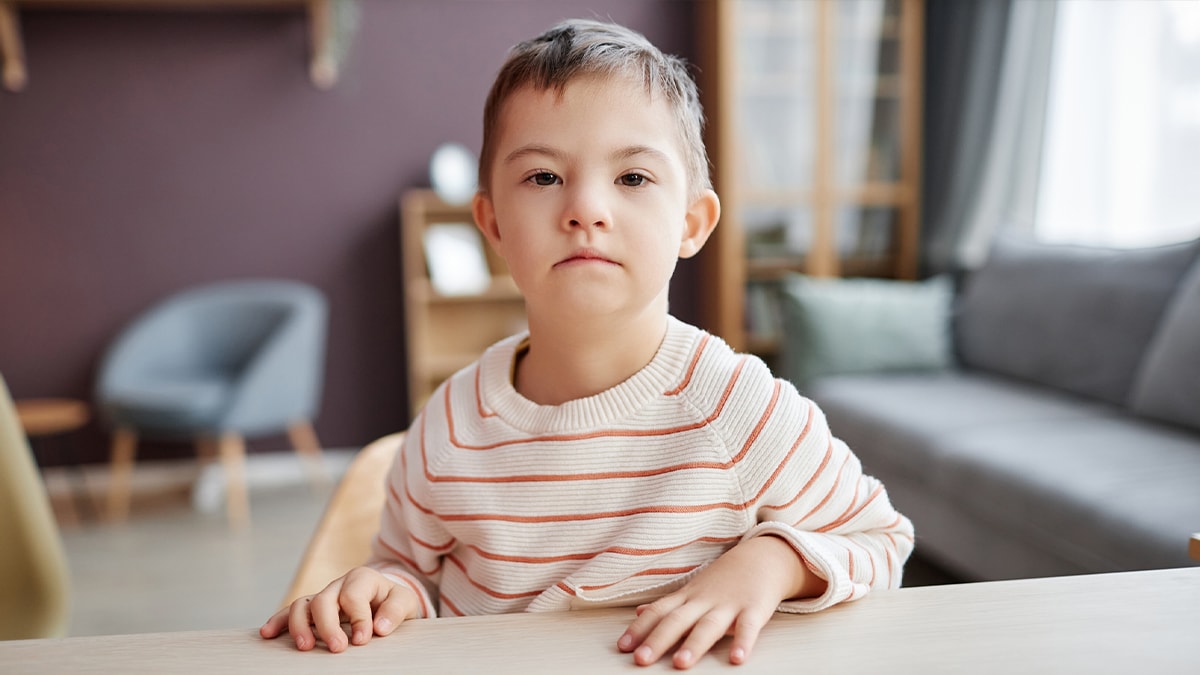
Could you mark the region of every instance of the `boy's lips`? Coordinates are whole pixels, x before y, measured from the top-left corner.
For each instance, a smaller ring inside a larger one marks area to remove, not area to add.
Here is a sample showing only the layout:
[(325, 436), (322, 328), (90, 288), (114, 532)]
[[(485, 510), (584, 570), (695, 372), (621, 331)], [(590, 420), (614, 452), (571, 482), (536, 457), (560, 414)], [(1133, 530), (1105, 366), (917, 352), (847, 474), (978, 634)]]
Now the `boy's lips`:
[(587, 248), (583, 248), (573, 252), (565, 258), (556, 263), (555, 267), (568, 264), (577, 263), (585, 263), (590, 262), (605, 263), (617, 265), (616, 261), (593, 249)]

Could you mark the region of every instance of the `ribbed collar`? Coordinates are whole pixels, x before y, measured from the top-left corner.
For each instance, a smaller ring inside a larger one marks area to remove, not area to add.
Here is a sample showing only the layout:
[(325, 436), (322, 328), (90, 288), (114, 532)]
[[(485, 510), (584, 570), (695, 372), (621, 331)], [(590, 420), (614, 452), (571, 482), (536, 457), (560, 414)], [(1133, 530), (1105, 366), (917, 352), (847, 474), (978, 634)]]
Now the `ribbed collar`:
[(650, 401), (678, 385), (682, 380), (695, 344), (703, 333), (697, 328), (668, 315), (666, 334), (652, 361), (628, 379), (599, 394), (553, 406), (539, 405), (527, 399), (515, 390), (511, 378), (516, 351), (528, 337), (527, 331), (492, 345), (479, 360), (481, 393), (483, 406), (516, 428), (529, 433), (539, 434), (572, 431), (614, 425), (638, 412)]

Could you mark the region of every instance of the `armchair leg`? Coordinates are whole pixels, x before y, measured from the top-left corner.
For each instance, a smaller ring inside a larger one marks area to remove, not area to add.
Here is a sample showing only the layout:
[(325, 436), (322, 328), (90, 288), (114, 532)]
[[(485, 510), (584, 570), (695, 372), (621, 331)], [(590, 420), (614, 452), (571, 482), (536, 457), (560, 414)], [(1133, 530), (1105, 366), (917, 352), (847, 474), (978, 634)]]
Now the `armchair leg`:
[(113, 432), (110, 462), (110, 476), (107, 506), (107, 517), (112, 522), (123, 522), (128, 518), (131, 498), (131, 481), (137, 441), (137, 432), (127, 427), (119, 427)]
[(218, 453), (217, 442), (215, 438), (206, 435), (202, 435), (195, 438), (194, 443), (197, 451), (198, 461), (200, 469), (204, 468), (209, 464), (218, 459)]
[(325, 486), (330, 484), (331, 480), (323, 462), (321, 447), (310, 420), (298, 420), (289, 426), (287, 432), (292, 445), (303, 460), (311, 483), (315, 486)]
[(245, 529), (249, 524), (249, 510), (245, 474), (245, 444), (242, 436), (234, 432), (224, 432), (217, 441), (217, 449), (226, 477), (226, 502), (228, 518), (231, 526), (236, 529)]

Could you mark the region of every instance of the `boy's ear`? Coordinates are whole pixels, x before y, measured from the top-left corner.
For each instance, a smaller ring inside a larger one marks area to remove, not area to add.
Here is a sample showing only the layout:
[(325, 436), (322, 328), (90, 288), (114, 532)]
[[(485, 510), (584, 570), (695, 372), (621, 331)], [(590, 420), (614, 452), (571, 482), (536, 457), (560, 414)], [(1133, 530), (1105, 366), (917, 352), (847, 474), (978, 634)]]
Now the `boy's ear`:
[(493, 204), (489, 196), (480, 189), (473, 198), (472, 205), (473, 217), (478, 228), (494, 249), (499, 245), (500, 237)]
[(704, 190), (690, 205), (685, 216), (685, 228), (679, 251), (679, 258), (690, 258), (700, 251), (718, 223), (721, 209), (719, 199), (713, 190)]

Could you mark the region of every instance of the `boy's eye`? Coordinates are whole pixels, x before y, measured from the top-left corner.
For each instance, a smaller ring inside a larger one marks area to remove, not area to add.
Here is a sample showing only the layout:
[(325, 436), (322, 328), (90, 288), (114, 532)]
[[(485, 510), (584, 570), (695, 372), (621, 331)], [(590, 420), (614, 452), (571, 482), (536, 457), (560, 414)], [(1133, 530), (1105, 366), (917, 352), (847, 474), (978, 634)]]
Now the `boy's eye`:
[(558, 179), (556, 175), (550, 172), (540, 172), (532, 175), (528, 180), (532, 181), (535, 185), (542, 186), (550, 186), (556, 184)]
[(620, 184), (627, 187), (641, 187), (647, 180), (645, 176), (637, 173), (629, 173), (622, 175), (619, 179)]

